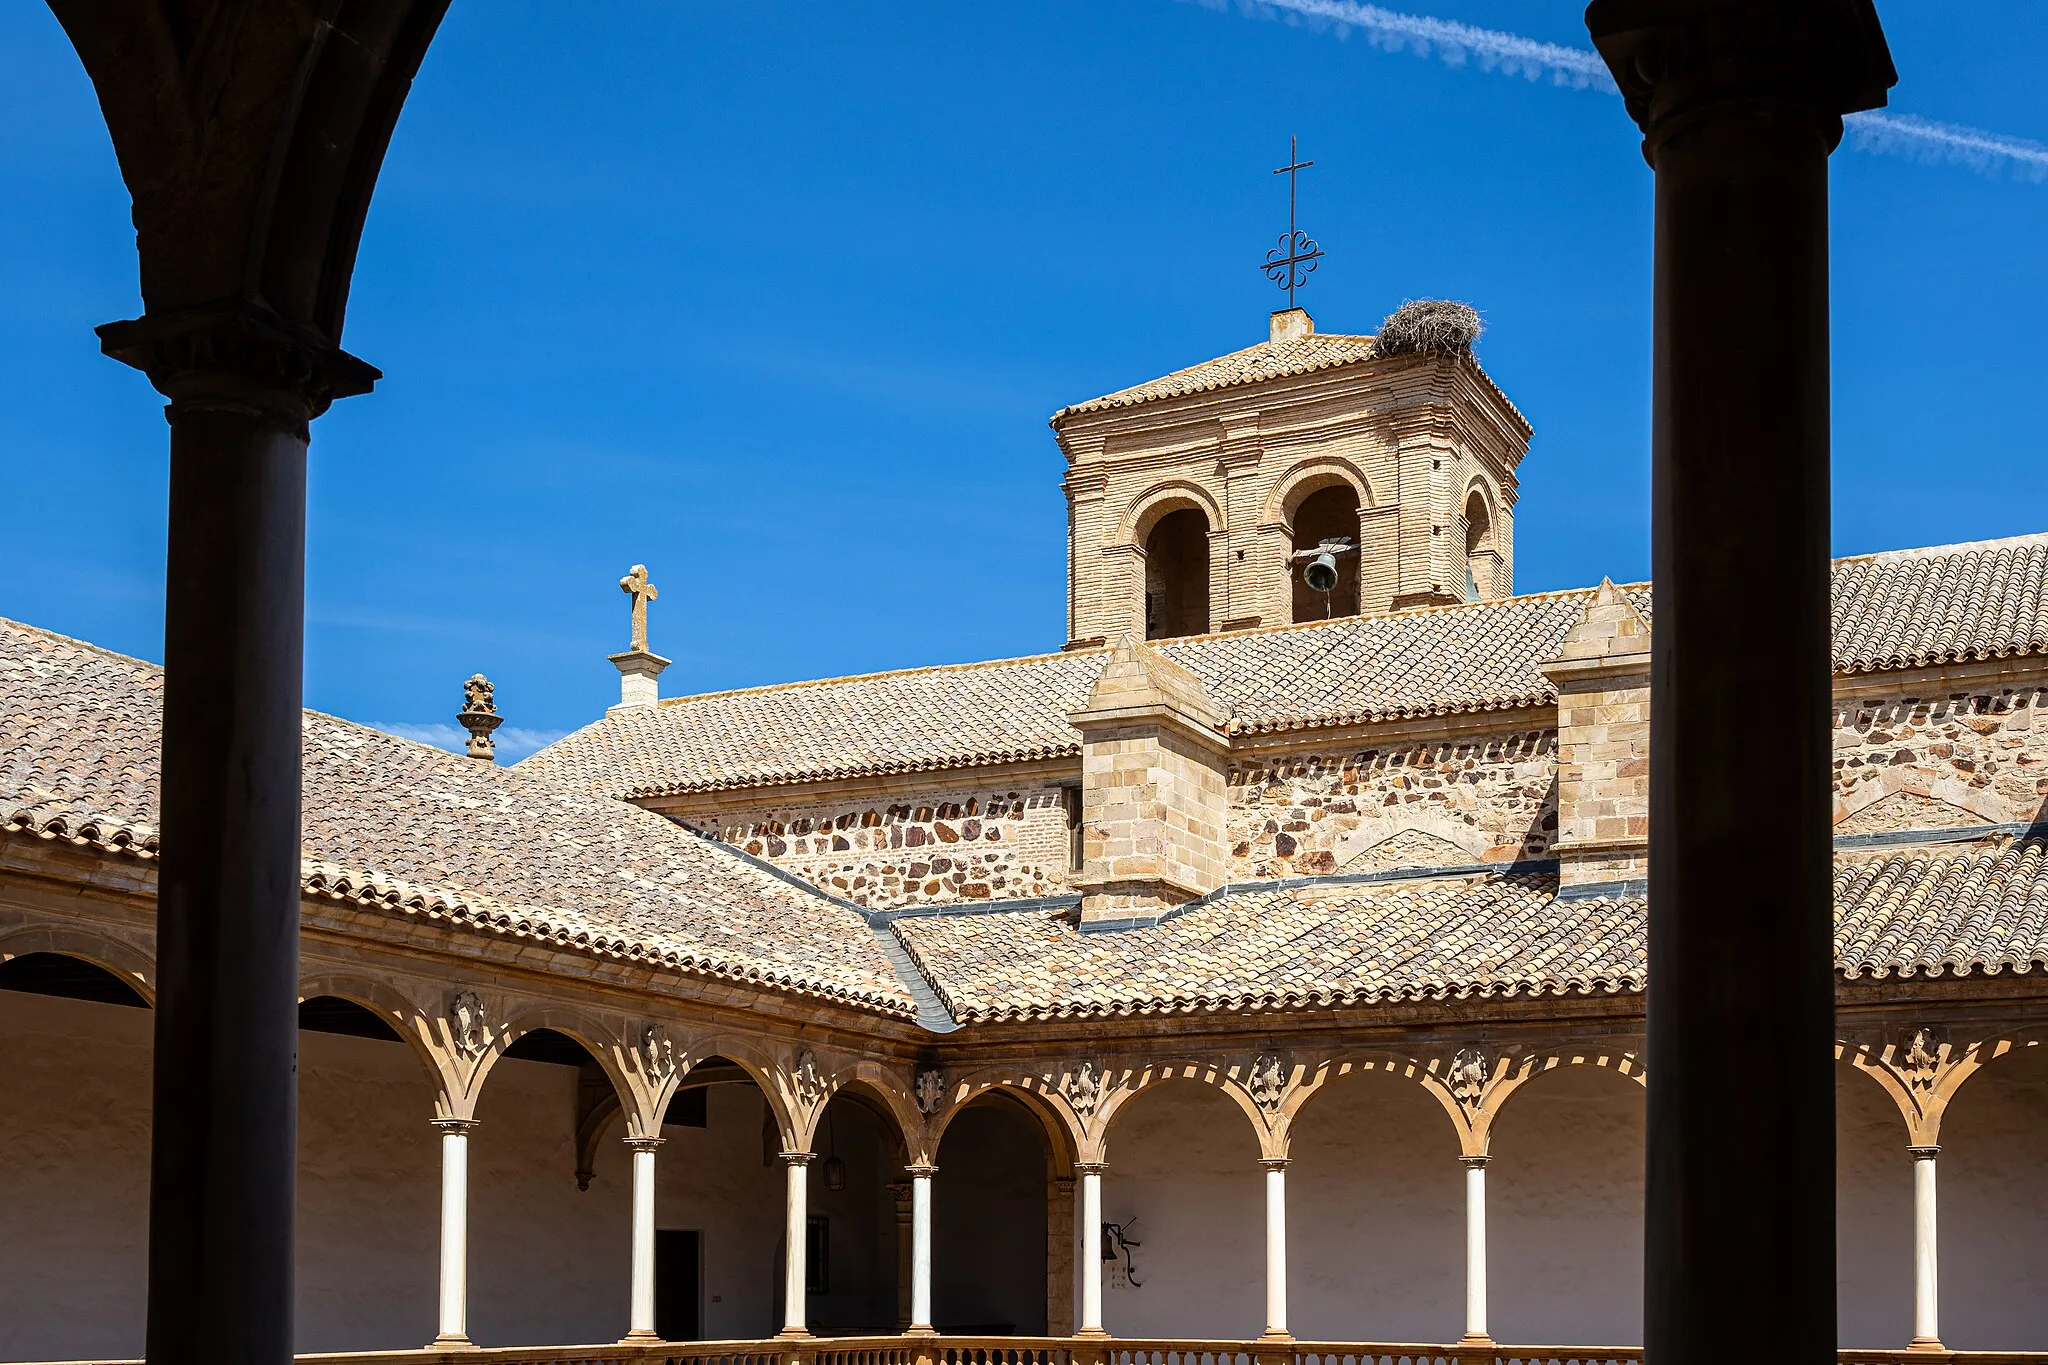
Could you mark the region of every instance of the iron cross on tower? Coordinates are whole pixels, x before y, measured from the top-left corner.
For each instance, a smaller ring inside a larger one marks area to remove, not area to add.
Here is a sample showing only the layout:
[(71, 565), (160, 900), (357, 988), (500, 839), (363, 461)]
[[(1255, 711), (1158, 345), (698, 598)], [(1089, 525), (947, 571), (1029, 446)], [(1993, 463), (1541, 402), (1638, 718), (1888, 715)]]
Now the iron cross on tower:
[(1299, 160), (1295, 137), (1290, 135), (1290, 164), (1274, 171), (1275, 175), (1286, 174), (1289, 178), (1289, 230), (1267, 254), (1263, 268), (1268, 277), (1287, 292), (1289, 310), (1295, 307), (1294, 292), (1316, 268), (1316, 263), (1324, 254), (1316, 242), (1296, 227), (1296, 192), (1298, 171), (1313, 166), (1313, 162)]

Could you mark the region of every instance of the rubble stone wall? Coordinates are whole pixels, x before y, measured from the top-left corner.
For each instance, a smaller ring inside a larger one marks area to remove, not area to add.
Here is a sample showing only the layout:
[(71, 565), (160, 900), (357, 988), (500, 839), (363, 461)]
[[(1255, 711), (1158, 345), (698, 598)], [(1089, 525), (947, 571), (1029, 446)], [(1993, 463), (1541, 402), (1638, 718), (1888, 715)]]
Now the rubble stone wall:
[(1875, 833), (1987, 823), (2028, 822), (2043, 818), (2048, 791), (2048, 690), (2036, 687), (1981, 689), (1954, 692), (1937, 688), (1904, 688), (1890, 696), (1842, 698), (1835, 704), (1833, 753), (1836, 833)]
[(873, 909), (992, 900), (1007, 900), (1063, 894), (1070, 876), (1067, 796), (1058, 785), (909, 789), (855, 800), (843, 798), (756, 804), (682, 818), (688, 827), (772, 862), (838, 896)]
[(1249, 879), (1545, 857), (1556, 835), (1556, 731), (1545, 728), (1297, 753), (1233, 765), (1230, 775), (1232, 877)]

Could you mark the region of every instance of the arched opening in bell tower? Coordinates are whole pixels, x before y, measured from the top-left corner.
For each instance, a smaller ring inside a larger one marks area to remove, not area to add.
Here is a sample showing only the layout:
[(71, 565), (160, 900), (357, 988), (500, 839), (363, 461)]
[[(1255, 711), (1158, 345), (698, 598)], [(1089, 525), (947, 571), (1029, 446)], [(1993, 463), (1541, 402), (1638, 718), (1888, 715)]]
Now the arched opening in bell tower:
[(1161, 517), (1145, 540), (1145, 638), (1158, 639), (1205, 633), (1209, 628), (1209, 523), (1202, 509), (1187, 506)]
[(1500, 556), (1495, 552), (1492, 517), (1483, 491), (1475, 486), (1469, 493), (1464, 510), (1466, 567), (1464, 595), (1466, 601), (1488, 600), (1499, 595), (1496, 579)]
[[(1296, 555), (1289, 561), (1292, 584), (1292, 621), (1299, 623), (1357, 615), (1360, 611), (1360, 555), (1356, 550), (1360, 534), (1358, 493), (1348, 482), (1338, 482), (1313, 492), (1303, 499), (1294, 513), (1292, 547)], [(1317, 550), (1325, 541), (1341, 540), (1352, 549), (1334, 554), (1335, 585), (1325, 592), (1312, 583), (1304, 553)]]

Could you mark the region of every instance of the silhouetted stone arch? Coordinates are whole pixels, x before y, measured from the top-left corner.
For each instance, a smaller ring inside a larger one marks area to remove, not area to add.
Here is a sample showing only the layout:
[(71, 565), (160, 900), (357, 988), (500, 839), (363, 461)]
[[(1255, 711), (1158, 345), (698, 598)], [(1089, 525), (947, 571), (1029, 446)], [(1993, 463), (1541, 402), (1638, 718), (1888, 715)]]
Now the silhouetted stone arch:
[(154, 960), (147, 951), (121, 938), (81, 925), (31, 925), (0, 933), (0, 964), (41, 953), (76, 960), (103, 971), (134, 994), (143, 1005), (155, 1005)]

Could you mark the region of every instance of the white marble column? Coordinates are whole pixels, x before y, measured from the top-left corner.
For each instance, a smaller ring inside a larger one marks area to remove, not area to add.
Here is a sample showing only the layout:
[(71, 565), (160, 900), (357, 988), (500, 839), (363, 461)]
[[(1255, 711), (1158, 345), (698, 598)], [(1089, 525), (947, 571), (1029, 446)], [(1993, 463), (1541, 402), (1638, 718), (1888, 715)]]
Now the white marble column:
[(1286, 1158), (1266, 1158), (1259, 1163), (1265, 1174), (1266, 1222), (1266, 1318), (1265, 1339), (1288, 1339), (1285, 1183)]
[(813, 1154), (806, 1152), (784, 1152), (780, 1154), (786, 1169), (785, 1298), (784, 1326), (779, 1336), (783, 1338), (808, 1337), (806, 1269), (808, 1170)]
[(624, 1141), (632, 1153), (631, 1276), (628, 1342), (658, 1340), (655, 1325), (655, 1203), (656, 1153), (664, 1139), (627, 1137)]
[(1464, 1340), (1468, 1342), (1490, 1341), (1487, 1322), (1485, 1173), (1489, 1158), (1485, 1156), (1463, 1156), (1459, 1160), (1465, 1169), (1466, 1203), (1466, 1304)]
[(912, 1165), (906, 1168), (911, 1178), (911, 1298), (909, 1331), (914, 1332), (933, 1332), (931, 1293), (932, 1279), (931, 1223), (932, 1217), (932, 1177), (937, 1169), (929, 1165)]
[(1081, 1298), (1077, 1336), (1104, 1336), (1102, 1308), (1102, 1239), (1101, 1180), (1106, 1167), (1101, 1163), (1076, 1163), (1073, 1169), (1081, 1181), (1081, 1231), (1080, 1262)]
[(1936, 1163), (1939, 1146), (1910, 1146), (1914, 1172), (1914, 1309), (1912, 1349), (1941, 1350), (1938, 1319), (1937, 1202)]
[(477, 1125), (472, 1119), (436, 1118), (433, 1126), (441, 1133), (442, 1177), (438, 1334), (431, 1346), (465, 1346), (471, 1344), (466, 1332), (467, 1155), (469, 1130)]

